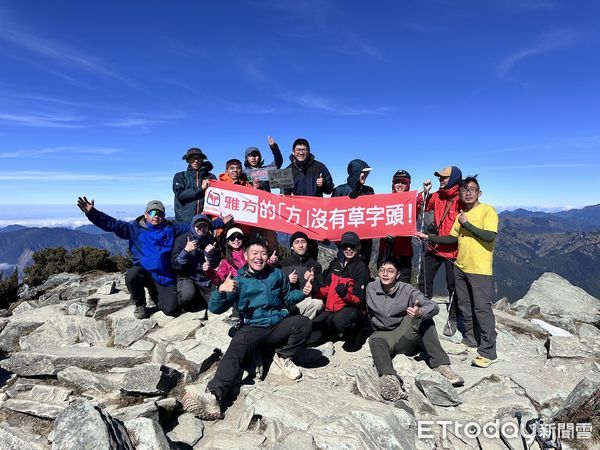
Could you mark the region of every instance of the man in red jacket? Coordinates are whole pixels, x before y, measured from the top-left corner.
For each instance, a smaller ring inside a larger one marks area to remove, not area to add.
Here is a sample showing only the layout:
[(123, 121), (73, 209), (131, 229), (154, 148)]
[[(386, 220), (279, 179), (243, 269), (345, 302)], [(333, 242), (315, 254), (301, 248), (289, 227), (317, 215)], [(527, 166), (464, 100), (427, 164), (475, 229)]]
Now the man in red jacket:
[[(464, 207), (459, 199), (459, 187), (462, 180), (462, 172), (457, 166), (450, 166), (434, 173), (440, 184), (439, 190), (428, 197), (425, 206), (425, 211), (433, 211), (434, 219), (428, 228), (428, 233), (443, 236), (449, 235), (456, 218)], [(457, 255), (457, 244), (437, 244), (431, 243), (427, 245), (427, 250), (419, 276), (419, 289), (427, 298), (432, 298), (434, 278), (441, 265), (444, 264), (446, 275), (446, 284), (450, 300), (450, 305), (448, 321), (443, 331), (444, 335), (451, 336), (456, 332), (458, 306), (454, 298), (455, 287), (454, 274), (454, 265)], [(423, 184), (426, 194), (431, 188), (432, 184), (430, 180), (426, 180)]]
[(353, 232), (346, 232), (341, 236), (340, 250), (335, 260), (330, 264), (324, 284), (318, 291), (317, 296), (325, 300), (325, 310), (313, 319), (313, 331), (307, 343), (308, 346), (314, 346), (329, 340), (336, 340), (340, 332), (345, 342), (343, 346), (344, 350), (350, 352), (359, 350), (362, 345), (364, 310), (365, 288), (370, 279), (370, 271), (364, 259), (359, 255), (360, 247), (360, 240), (357, 234)]

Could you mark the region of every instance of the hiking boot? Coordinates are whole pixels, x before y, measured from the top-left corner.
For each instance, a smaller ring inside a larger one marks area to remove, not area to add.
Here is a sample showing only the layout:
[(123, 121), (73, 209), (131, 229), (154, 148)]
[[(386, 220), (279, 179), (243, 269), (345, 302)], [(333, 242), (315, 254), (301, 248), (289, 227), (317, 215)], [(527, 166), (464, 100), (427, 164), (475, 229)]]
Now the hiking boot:
[(151, 310), (145, 306), (135, 306), (134, 312), (133, 314), (135, 319), (144, 319), (149, 318), (151, 314)]
[(474, 366), (482, 368), (486, 368), (497, 361), (498, 360), (497, 358), (493, 359), (490, 359), (485, 357), (478, 354), (471, 362), (471, 365)]
[(447, 336), (448, 337), (452, 337), (455, 333), (457, 330), (457, 322), (454, 320), (448, 320), (443, 330), (443, 335)]
[(207, 392), (199, 396), (187, 391), (182, 398), (181, 401), (184, 411), (190, 413), (203, 420), (216, 420), (221, 418), (221, 409), (217, 398), (214, 394)]
[(379, 381), (381, 394), (384, 399), (394, 402), (400, 400), (405, 400), (409, 397), (407, 393), (403, 388), (402, 383), (398, 377), (390, 374), (380, 376)]
[(433, 369), (433, 370), (438, 372), (450, 382), (454, 386), (459, 386), (464, 384), (464, 381), (462, 377), (454, 372), (449, 365), (441, 365)]
[(282, 357), (277, 354), (275, 354), (273, 358), (273, 362), (280, 368), (286, 377), (292, 380), (296, 380), (302, 377), (302, 373), (300, 369), (295, 365), (291, 358), (286, 358)]

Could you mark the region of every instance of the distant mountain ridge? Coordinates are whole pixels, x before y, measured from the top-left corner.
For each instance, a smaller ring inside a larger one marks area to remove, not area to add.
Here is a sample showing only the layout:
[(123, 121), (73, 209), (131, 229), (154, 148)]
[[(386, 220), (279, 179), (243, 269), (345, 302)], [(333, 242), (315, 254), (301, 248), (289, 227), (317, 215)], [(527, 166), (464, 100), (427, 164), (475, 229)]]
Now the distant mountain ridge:
[[(522, 298), (533, 281), (537, 279), (545, 272), (554, 272), (600, 299), (600, 204), (579, 209), (550, 213), (524, 210), (504, 211), (499, 214), (500, 226), (494, 258), (494, 300), (507, 296), (511, 302)], [(127, 242), (88, 223), (75, 229), (61, 228), (30, 228), (19, 225), (12, 225), (0, 229), (0, 267), (8, 274), (16, 264), (21, 268), (29, 263), (32, 253), (43, 248), (61, 246), (68, 250), (87, 245), (106, 249), (112, 254), (126, 254)], [(439, 273), (434, 288), (436, 293), (442, 294), (445, 289), (445, 277)], [(279, 233), (278, 238), (283, 247), (289, 245), (289, 236)], [(416, 246), (413, 264), (417, 265), (419, 247)]]

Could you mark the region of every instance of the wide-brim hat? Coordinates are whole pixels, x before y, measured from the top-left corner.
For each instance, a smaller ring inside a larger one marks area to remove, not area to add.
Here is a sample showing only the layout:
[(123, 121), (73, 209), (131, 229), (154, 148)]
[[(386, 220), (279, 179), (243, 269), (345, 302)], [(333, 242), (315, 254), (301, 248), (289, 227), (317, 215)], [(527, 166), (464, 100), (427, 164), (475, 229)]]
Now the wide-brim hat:
[(204, 154), (200, 148), (193, 147), (193, 148), (188, 149), (186, 153), (182, 156), (182, 160), (186, 160), (186, 161), (192, 156), (199, 156), (203, 158), (203, 159), (207, 159), (206, 155)]

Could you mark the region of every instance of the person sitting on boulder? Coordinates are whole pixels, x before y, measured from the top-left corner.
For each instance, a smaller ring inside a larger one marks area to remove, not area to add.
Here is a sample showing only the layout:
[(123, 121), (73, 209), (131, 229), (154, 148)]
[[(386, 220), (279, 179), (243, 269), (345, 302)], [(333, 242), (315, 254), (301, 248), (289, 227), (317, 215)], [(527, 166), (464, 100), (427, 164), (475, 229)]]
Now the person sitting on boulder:
[(364, 290), (370, 278), (370, 271), (364, 259), (359, 255), (360, 247), (360, 240), (357, 234), (353, 232), (345, 232), (341, 238), (341, 247), (335, 260), (330, 264), (324, 284), (318, 291), (319, 297), (325, 299), (325, 310), (315, 317), (313, 321), (313, 329), (309, 341), (309, 346), (319, 345), (327, 340), (335, 340), (340, 332), (345, 342), (342, 348), (349, 352), (358, 351), (362, 345), (363, 330)]
[(433, 318), (439, 311), (438, 305), (423, 295), (420, 291), (409, 284), (399, 281), (401, 265), (394, 257), (387, 257), (379, 262), (378, 269), (379, 277), (367, 285), (366, 294), (367, 310), (374, 332), (369, 339), (369, 345), (380, 381), (381, 394), (384, 399), (394, 401), (407, 398), (407, 394), (404, 390), (402, 381), (393, 366), (392, 357), (398, 354), (409, 354), (418, 349), (428, 354), (430, 366), (455, 385), (463, 384), (464, 380), (450, 368), (450, 360), (440, 343)]
[(193, 217), (190, 231), (177, 237), (174, 244), (171, 259), (171, 263), (177, 274), (177, 293), (180, 306), (187, 310), (206, 309), (210, 295), (213, 289), (211, 281), (205, 273), (211, 267), (217, 267), (220, 260), (220, 253), (216, 245), (216, 241), (212, 234), (213, 228), (213, 221), (206, 215), (198, 214)]
[(93, 202), (88, 201), (87, 197), (78, 197), (77, 206), (85, 213), (88, 220), (98, 227), (107, 232), (111, 232), (120, 238), (128, 240), (133, 266), (126, 272), (125, 281), (132, 300), (135, 304), (134, 317), (140, 319), (149, 317), (152, 311), (146, 307), (145, 288), (149, 290), (152, 299), (166, 315), (173, 316), (179, 314), (180, 309), (178, 305), (174, 274), (171, 266), (170, 259), (173, 246), (176, 237), (189, 231), (189, 224), (178, 223), (174, 224), (165, 219), (165, 208), (162, 202), (155, 200), (150, 201), (146, 206), (145, 213), (131, 222), (118, 220), (96, 209)]
[(288, 279), (293, 289), (297, 289), (304, 290), (307, 283), (311, 283), (311, 289), (306, 298), (295, 305), (295, 309), (301, 314), (306, 316), (312, 320), (323, 309), (324, 305), (323, 301), (315, 297), (322, 282), (322, 267), (318, 262), (308, 256), (308, 236), (303, 232), (296, 232), (291, 235), (290, 239), (291, 255), (282, 259), (281, 266), (284, 274)]
[(304, 299), (305, 295), (301, 290), (292, 290), (288, 280), (281, 270), (268, 265), (268, 248), (265, 241), (257, 239), (247, 242), (245, 250), (248, 263), (240, 269), (235, 277), (229, 276), (212, 294), (209, 303), (209, 310), (219, 315), (233, 306), (237, 307), (242, 325), (233, 336), (229, 346), (220, 362), (214, 377), (208, 384), (205, 393), (199, 396), (188, 391), (181, 400), (184, 410), (204, 420), (215, 420), (221, 417), (221, 403), (225, 397), (238, 382), (243, 364), (262, 346), (275, 347), (273, 363), (278, 366), (286, 377), (293, 380), (301, 378), (302, 373), (292, 360), (297, 350), (303, 347), (311, 331), (311, 320), (301, 315), (289, 316), (288, 307)]

